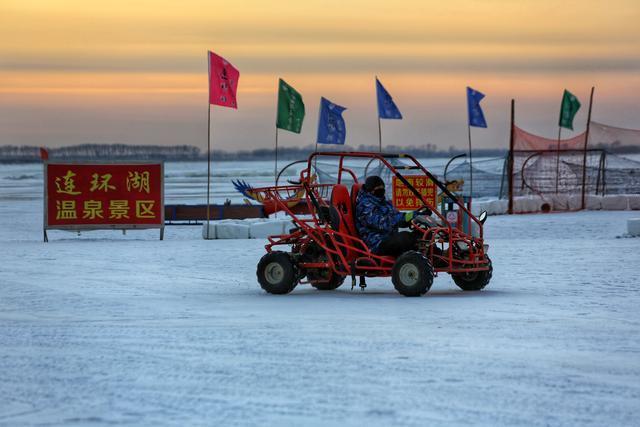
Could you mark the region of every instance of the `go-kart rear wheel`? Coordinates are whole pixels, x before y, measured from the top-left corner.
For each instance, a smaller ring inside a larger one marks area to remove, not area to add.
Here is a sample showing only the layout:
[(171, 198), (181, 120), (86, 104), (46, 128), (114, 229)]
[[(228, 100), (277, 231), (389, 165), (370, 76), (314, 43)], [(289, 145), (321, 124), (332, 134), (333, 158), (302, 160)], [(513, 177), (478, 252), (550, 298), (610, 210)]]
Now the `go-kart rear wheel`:
[[(323, 291), (327, 291), (336, 289), (344, 283), (345, 276), (339, 275), (329, 268), (308, 268), (305, 273), (312, 286), (317, 289)], [(304, 262), (326, 263), (329, 260), (326, 253), (317, 243), (313, 242), (306, 248), (303, 257)], [(320, 283), (312, 283), (316, 281), (320, 281)]]
[(323, 270), (314, 269), (310, 269), (307, 273), (307, 277), (309, 281), (320, 280), (325, 280), (330, 279), (327, 281), (323, 281), (319, 283), (310, 283), (313, 287), (319, 290), (324, 291), (334, 290), (341, 286), (345, 279), (345, 276), (339, 275), (329, 269)]
[(273, 294), (286, 294), (292, 291), (298, 283), (298, 276), (296, 267), (287, 253), (279, 251), (276, 251), (266, 254), (262, 257), (257, 266), (257, 278), (262, 288), (267, 292)]
[(464, 291), (477, 291), (481, 290), (487, 286), (492, 276), (492, 266), (491, 261), (487, 255), (488, 265), (489, 269), (485, 271), (479, 271), (466, 273), (452, 274), (452, 277), (457, 286), (461, 288)]
[(392, 271), (392, 281), (396, 290), (402, 295), (410, 297), (420, 296), (426, 293), (430, 288), (433, 282), (433, 268), (429, 260), (421, 253), (414, 251), (408, 251), (397, 258)]

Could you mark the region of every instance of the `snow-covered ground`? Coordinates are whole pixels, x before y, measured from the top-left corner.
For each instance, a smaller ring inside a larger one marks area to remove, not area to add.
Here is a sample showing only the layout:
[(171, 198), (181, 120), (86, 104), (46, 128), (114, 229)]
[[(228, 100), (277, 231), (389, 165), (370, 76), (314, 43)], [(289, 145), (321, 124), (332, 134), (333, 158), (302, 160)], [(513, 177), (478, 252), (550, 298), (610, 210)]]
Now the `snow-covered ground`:
[(638, 426), (640, 404), (640, 238), (615, 238), (626, 231), (626, 219), (640, 216), (638, 212), (590, 212), (489, 217), (486, 232), (495, 271), (486, 291), (463, 294), (446, 275), (437, 278), (431, 291), (422, 298), (405, 298), (396, 293), (388, 279), (371, 280), (365, 293), (346, 285), (334, 292), (320, 292), (304, 286), (285, 296), (266, 295), (256, 282), (255, 267), (264, 250), (265, 240), (201, 240), (201, 227), (168, 227), (162, 242), (155, 231), (69, 233), (50, 231), (50, 243), (42, 243), (42, 201), (35, 199), (0, 201), (0, 425), (89, 425), (112, 424), (159, 425), (356, 425), (551, 425)]

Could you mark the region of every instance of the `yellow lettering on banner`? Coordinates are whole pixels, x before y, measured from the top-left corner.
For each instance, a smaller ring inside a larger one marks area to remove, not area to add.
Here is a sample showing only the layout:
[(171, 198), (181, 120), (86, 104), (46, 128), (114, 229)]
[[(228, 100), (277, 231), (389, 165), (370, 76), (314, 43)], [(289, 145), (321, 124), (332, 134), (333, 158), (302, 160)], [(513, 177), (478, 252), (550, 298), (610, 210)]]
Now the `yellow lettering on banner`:
[(128, 200), (110, 200), (109, 206), (109, 210), (110, 214), (109, 219), (122, 219), (124, 218), (129, 219), (128, 213), (130, 208), (128, 204)]
[(398, 188), (396, 188), (395, 195), (399, 197), (402, 196), (402, 189)]
[(83, 219), (89, 219), (104, 218), (103, 215), (102, 202), (94, 200), (89, 200), (84, 202)]
[(56, 220), (66, 220), (77, 219), (76, 206), (76, 202), (73, 200), (65, 200), (61, 201), (56, 201)]
[(398, 207), (403, 207), (404, 205), (404, 199), (401, 198), (397, 200), (397, 207), (400, 208)]
[(74, 191), (76, 186), (75, 185), (74, 177), (77, 175), (70, 170), (69, 169), (64, 176), (55, 178), (55, 184), (57, 188), (56, 192), (62, 194), (77, 195), (82, 193), (79, 191)]
[(115, 190), (116, 187), (112, 185), (109, 185), (109, 182), (112, 177), (112, 174), (108, 174), (100, 175), (95, 172), (92, 176), (91, 187), (89, 191), (94, 192), (95, 190), (107, 192), (110, 190)]
[(420, 187), (424, 186), (424, 179), (422, 178), (420, 178), (416, 180), (416, 185)]
[(155, 218), (155, 214), (152, 210), (155, 202), (152, 200), (136, 200), (136, 218), (148, 219)]
[(410, 198), (409, 198), (406, 203), (408, 207), (413, 207), (414, 205), (414, 200)]
[(147, 171), (140, 173), (137, 171), (133, 172), (129, 171), (128, 176), (126, 182), (128, 192), (132, 189), (137, 190), (140, 192), (146, 192), (148, 195), (150, 192), (150, 185), (149, 172)]

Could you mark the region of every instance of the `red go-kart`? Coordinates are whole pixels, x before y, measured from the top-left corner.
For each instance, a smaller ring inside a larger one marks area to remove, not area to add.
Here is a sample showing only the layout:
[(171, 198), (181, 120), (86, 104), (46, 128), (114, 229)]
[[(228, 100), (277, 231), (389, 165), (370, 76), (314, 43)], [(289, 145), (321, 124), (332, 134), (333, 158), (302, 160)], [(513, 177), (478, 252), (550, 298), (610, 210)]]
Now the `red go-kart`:
[[(259, 188), (254, 190), (266, 200), (273, 200), (280, 209), (291, 216), (294, 226), (288, 234), (271, 236), (266, 247), (267, 254), (262, 257), (257, 266), (257, 277), (262, 289), (273, 294), (288, 294), (300, 283), (307, 283), (319, 290), (332, 290), (338, 288), (349, 275), (352, 279), (352, 290), (356, 283), (356, 277), (360, 277), (359, 286), (364, 290), (367, 277), (391, 277), (396, 290), (404, 296), (421, 296), (429, 290), (437, 273), (449, 273), (460, 288), (466, 291), (479, 291), (488, 284), (492, 275), (492, 267), (483, 238), (483, 223), (486, 218), (485, 211), (477, 219), (466, 205), (412, 156), (403, 154), (364, 153), (358, 152), (315, 152), (308, 157), (307, 168), (300, 173), (300, 181), (290, 185)], [(345, 159), (361, 161), (374, 160), (404, 184), (434, 215), (429, 217), (415, 217), (409, 226), (412, 231), (419, 234), (418, 247), (397, 257), (383, 256), (373, 253), (359, 237), (355, 225), (355, 202), (361, 184), (353, 170), (346, 166)], [(466, 217), (470, 226), (467, 232), (451, 223), (405, 178), (404, 171), (410, 171), (408, 176), (420, 174), (432, 180), (442, 193), (457, 205), (458, 213)], [(312, 165), (318, 158), (329, 158), (338, 162), (337, 184), (321, 184), (312, 179)], [(292, 212), (286, 200), (294, 194), (299, 194), (302, 188), (309, 215), (300, 215)], [(286, 251), (274, 250), (274, 247), (288, 247)], [(353, 183), (350, 190), (343, 182)]]

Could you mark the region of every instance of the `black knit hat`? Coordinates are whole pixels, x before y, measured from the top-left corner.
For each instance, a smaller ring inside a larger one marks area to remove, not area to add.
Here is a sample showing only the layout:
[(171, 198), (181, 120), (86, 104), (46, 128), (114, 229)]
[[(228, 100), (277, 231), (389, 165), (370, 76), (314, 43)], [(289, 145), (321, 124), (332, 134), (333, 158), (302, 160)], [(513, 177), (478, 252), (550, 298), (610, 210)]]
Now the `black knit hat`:
[(378, 176), (373, 175), (366, 178), (363, 188), (368, 192), (372, 192), (376, 187), (385, 185), (383, 180)]

